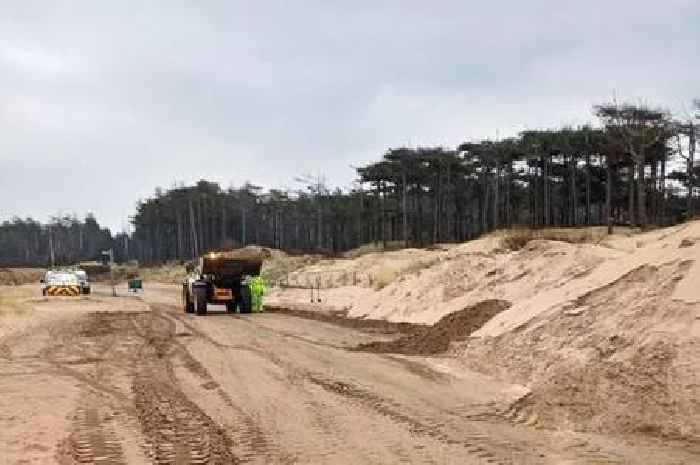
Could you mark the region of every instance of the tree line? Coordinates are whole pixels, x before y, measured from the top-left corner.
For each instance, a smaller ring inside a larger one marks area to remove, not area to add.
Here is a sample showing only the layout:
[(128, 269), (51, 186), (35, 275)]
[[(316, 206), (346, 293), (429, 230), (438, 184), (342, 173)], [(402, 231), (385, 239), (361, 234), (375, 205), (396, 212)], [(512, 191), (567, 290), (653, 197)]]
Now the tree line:
[(101, 227), (92, 214), (88, 214), (82, 221), (73, 216), (56, 217), (45, 225), (31, 218), (24, 219), (18, 218), (3, 222), (0, 226), (0, 266), (49, 266), (53, 264), (57, 266), (62, 266), (74, 264), (80, 261), (100, 260), (101, 252), (112, 247), (113, 243), (113, 238), (109, 229)]
[[(436, 243), (470, 240), (495, 229), (520, 225), (534, 228), (553, 227), (632, 225), (642, 227), (673, 224), (694, 215), (694, 194), (699, 170), (694, 165), (698, 131), (696, 115), (677, 119), (665, 110), (644, 105), (612, 102), (593, 107), (599, 124), (541, 130), (523, 130), (518, 136), (497, 140), (466, 141), (454, 148), (437, 147), (391, 148), (377, 161), (358, 168), (353, 189), (330, 188), (321, 176), (302, 176), (297, 190), (267, 190), (249, 183), (224, 190), (216, 183), (203, 180), (191, 186), (180, 185), (167, 190), (157, 189), (152, 197), (139, 201), (132, 220), (133, 233), (116, 235), (110, 239), (118, 261), (133, 259), (148, 263), (190, 259), (211, 250), (257, 244), (294, 252), (336, 254), (370, 242), (421, 247)], [(19, 233), (25, 222), (0, 225), (0, 245), (13, 249), (6, 256), (17, 262), (46, 258), (47, 228), (35, 225), (32, 234)], [(69, 224), (73, 239), (81, 228)], [(81, 245), (70, 256), (81, 256)], [(73, 240), (61, 239), (63, 248)], [(25, 245), (28, 237), (34, 238), (30, 246)]]
[(158, 191), (154, 197), (140, 202), (133, 220), (132, 253), (146, 263), (190, 258), (208, 250), (256, 244), (297, 252), (337, 253), (369, 242), (390, 243), (420, 247), (435, 243), (470, 240), (494, 229), (523, 225), (534, 227), (613, 225), (651, 226), (673, 224), (694, 214), (693, 191), (698, 173), (693, 163), (698, 131), (693, 116), (680, 121), (664, 110), (636, 104), (618, 104), (614, 102), (594, 107), (600, 125), (524, 131), (514, 138), (465, 142), (453, 149), (434, 147), (389, 149), (380, 160), (357, 169), (357, 179), (353, 190), (330, 189), (320, 178), (302, 177), (302, 188), (291, 191), (268, 190), (248, 184), (223, 191), (216, 183), (201, 181), (193, 186)]

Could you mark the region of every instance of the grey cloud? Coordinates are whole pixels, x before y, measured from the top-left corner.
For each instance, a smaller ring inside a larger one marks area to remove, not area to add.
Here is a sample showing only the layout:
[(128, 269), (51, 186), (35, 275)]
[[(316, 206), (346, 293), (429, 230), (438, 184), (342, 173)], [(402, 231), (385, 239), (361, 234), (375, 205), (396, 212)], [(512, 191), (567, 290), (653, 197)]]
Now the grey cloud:
[(151, 194), (155, 187), (207, 177), (226, 185), (250, 180), (270, 187), (293, 185), (292, 178), (304, 172), (324, 172), (333, 184), (347, 185), (353, 174), (350, 165), (376, 159), (387, 147), (402, 144), (456, 144), (466, 138), (504, 136), (524, 128), (591, 121), (590, 106), (613, 95), (664, 104), (677, 111), (700, 92), (697, 85), (700, 5), (690, 0), (674, 0), (667, 3), (631, 1), (571, 3), (542, 0), (531, 2), (398, 1), (252, 2), (45, 2), (0, 0), (0, 204), (0, 218), (30, 214), (41, 219), (59, 211), (92, 212), (118, 230), (139, 198)]

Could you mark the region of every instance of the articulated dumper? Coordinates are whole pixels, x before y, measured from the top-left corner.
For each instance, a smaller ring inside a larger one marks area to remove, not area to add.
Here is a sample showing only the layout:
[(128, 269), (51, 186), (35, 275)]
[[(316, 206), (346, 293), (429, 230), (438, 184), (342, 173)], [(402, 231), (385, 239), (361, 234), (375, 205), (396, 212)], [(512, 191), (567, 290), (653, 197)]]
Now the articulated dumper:
[(184, 311), (188, 313), (206, 314), (208, 305), (213, 304), (224, 305), (229, 312), (251, 313), (253, 308), (250, 284), (251, 279), (259, 278), (264, 258), (269, 258), (264, 250), (250, 247), (231, 251), (217, 252), (210, 252), (199, 258), (197, 266), (189, 265), (187, 277), (183, 283), (182, 296)]

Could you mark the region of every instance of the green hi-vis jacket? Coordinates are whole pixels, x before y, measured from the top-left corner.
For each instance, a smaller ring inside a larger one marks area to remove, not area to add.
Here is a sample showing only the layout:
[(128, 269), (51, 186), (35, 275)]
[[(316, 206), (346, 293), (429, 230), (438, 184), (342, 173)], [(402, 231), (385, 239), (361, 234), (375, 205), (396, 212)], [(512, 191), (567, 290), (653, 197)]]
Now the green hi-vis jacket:
[(266, 287), (263, 278), (259, 276), (254, 276), (256, 277), (251, 278), (249, 285), (250, 286), (252, 307), (253, 312), (263, 312), (263, 297), (266, 291)]

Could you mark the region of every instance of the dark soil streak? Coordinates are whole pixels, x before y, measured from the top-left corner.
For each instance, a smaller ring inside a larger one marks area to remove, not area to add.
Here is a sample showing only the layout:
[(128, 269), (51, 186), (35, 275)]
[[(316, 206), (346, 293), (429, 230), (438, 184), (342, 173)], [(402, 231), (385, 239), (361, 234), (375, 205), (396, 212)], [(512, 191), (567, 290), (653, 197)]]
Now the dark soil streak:
[(412, 333), (392, 341), (376, 341), (358, 345), (355, 350), (383, 353), (397, 353), (409, 355), (434, 355), (447, 352), (450, 347), (451, 342), (463, 340), (480, 328), (493, 317), (510, 306), (510, 302), (499, 300), (486, 300), (477, 304), (445, 316), (440, 321), (429, 327), (423, 327), (416, 329)]

